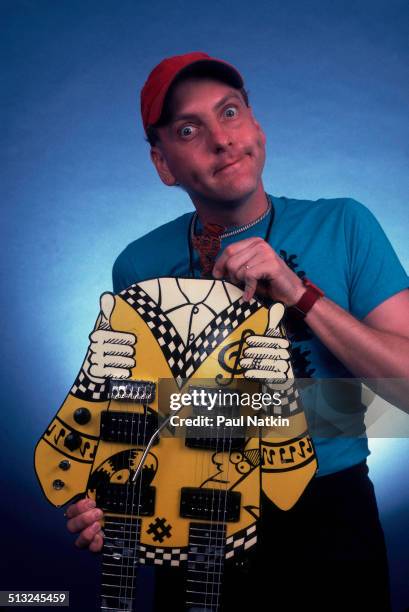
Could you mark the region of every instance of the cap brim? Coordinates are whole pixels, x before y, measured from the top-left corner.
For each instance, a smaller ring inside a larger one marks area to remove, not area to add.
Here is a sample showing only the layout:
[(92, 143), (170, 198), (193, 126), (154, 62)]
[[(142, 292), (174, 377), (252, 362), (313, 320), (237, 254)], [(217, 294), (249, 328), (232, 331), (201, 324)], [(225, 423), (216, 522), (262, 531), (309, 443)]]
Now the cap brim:
[(215, 76), (227, 82), (237, 88), (240, 88), (244, 86), (244, 82), (239, 72), (234, 67), (227, 63), (220, 60), (210, 59), (201, 59), (203, 60), (198, 60), (181, 69), (175, 76), (172, 82), (172, 85), (176, 79), (188, 74), (194, 76)]

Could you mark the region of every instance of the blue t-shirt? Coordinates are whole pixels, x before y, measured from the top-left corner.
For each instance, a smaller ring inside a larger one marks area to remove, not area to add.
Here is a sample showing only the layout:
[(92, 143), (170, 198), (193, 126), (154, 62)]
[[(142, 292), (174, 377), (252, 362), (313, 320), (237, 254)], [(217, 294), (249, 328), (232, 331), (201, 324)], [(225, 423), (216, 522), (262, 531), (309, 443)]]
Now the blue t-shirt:
[[(274, 218), (269, 243), (293, 271), (301, 277), (305, 276), (322, 289), (327, 297), (360, 320), (389, 297), (408, 287), (408, 278), (382, 228), (369, 210), (357, 201), (348, 198), (324, 199), (313, 201), (270, 196), (274, 209)], [(348, 405), (334, 411), (328, 396), (333, 392), (323, 394), (320, 386), (312, 385), (303, 392), (307, 419), (312, 430), (319, 466), (319, 477), (353, 466), (370, 455), (363, 422), (365, 410), (360, 401), (360, 393), (350, 393)], [(192, 214), (188, 213), (156, 229), (129, 244), (116, 260), (113, 269), (113, 283), (115, 294), (136, 282), (162, 276), (190, 276), (190, 259), (188, 234)], [(326, 348), (307, 326), (303, 326), (290, 335), (294, 373), (297, 378), (339, 379), (352, 376), (339, 360)], [(311, 421), (317, 418), (316, 410), (309, 411), (309, 406), (325, 404), (329, 402), (329, 412), (335, 420), (334, 433), (314, 436), (314, 430), (319, 431)], [(267, 217), (251, 228), (234, 236), (222, 240), (222, 249), (236, 241), (255, 236), (266, 238), (269, 221)], [(193, 259), (195, 275), (200, 276), (199, 258), (194, 252)], [(349, 431), (354, 432), (348, 437), (344, 433)], [(342, 437), (335, 434), (342, 431)]]

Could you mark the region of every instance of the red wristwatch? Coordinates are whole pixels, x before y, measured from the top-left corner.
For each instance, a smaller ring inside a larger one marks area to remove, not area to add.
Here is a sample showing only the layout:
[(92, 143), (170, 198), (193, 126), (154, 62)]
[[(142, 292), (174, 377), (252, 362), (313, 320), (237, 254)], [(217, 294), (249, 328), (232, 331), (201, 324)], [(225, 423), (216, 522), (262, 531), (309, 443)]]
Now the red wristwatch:
[(324, 297), (324, 292), (306, 278), (303, 278), (302, 281), (306, 289), (298, 302), (291, 307), (291, 308), (296, 315), (301, 318), (304, 318), (318, 299)]

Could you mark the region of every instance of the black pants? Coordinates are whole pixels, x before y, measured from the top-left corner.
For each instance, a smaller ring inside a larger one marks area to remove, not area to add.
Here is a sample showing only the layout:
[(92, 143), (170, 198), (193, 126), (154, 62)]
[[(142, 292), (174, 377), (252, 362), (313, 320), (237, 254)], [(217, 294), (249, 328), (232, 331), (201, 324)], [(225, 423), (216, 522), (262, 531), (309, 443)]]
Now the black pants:
[[(266, 499), (262, 499), (257, 546), (237, 561), (225, 566), (223, 597), (219, 612), (239, 612), (259, 609), (266, 612), (287, 611), (309, 609), (330, 612), (337, 610), (360, 610), (382, 612), (390, 611), (388, 566), (383, 532), (379, 519), (373, 484), (368, 478), (368, 466), (364, 463), (331, 475), (313, 479), (299, 501), (291, 510), (283, 512)], [(154, 612), (162, 612), (170, 610), (184, 612), (184, 582), (181, 570), (162, 568), (157, 571)]]

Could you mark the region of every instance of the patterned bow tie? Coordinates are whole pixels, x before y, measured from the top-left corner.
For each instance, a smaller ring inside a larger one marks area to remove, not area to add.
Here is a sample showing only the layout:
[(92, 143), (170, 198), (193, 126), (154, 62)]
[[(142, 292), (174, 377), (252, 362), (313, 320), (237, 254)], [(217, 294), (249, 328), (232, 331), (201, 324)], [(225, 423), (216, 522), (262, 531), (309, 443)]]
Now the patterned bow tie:
[(206, 223), (204, 225), (202, 234), (192, 236), (192, 244), (194, 248), (199, 254), (201, 269), (201, 277), (203, 278), (211, 276), (216, 257), (221, 247), (221, 239), (220, 237), (224, 232), (226, 228), (217, 224), (211, 223)]

